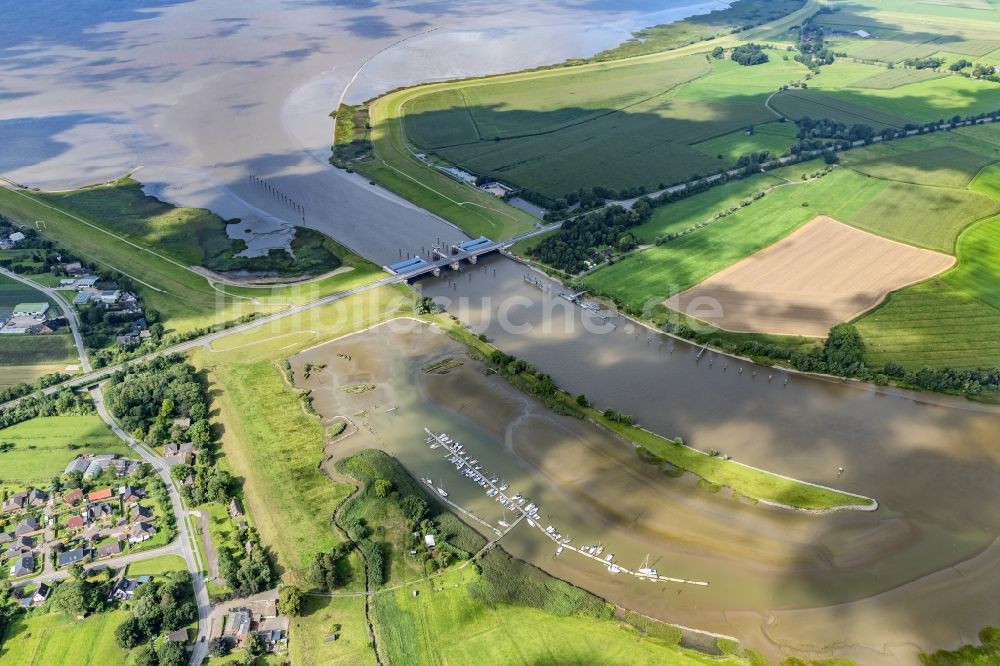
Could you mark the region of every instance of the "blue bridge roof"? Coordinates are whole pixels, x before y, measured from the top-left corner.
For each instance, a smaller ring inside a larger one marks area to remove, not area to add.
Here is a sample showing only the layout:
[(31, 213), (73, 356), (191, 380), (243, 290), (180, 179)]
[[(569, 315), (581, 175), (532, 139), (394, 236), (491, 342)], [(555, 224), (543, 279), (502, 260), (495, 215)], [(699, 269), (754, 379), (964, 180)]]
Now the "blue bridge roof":
[(480, 236), (479, 238), (461, 242), (456, 246), (462, 250), (472, 252), (492, 244), (492, 241), (484, 236)]
[(387, 267), (395, 274), (403, 274), (429, 266), (430, 264), (418, 256), (417, 256), (393, 264)]

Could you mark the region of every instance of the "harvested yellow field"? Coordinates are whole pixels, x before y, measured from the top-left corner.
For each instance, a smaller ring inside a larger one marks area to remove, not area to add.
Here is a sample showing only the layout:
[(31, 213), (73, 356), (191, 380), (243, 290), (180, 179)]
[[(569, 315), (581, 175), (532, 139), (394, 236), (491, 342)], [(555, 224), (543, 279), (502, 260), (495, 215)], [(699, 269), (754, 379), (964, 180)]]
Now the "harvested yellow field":
[(880, 303), (888, 293), (946, 270), (955, 262), (954, 257), (910, 246), (862, 231), (825, 216), (819, 216), (784, 239), (712, 276), (698, 285), (664, 301), (669, 307), (728, 331), (811, 336), (822, 337), (835, 324), (852, 319)]

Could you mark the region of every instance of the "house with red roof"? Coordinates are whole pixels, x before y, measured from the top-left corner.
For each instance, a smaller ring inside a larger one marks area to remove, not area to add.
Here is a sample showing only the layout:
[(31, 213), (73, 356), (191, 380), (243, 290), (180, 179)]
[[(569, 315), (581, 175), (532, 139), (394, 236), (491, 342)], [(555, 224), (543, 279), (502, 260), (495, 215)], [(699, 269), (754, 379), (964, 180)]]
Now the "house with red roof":
[(65, 528), (69, 530), (78, 530), (83, 529), (85, 523), (83, 517), (80, 515), (73, 515), (67, 519), (65, 524)]
[(88, 495), (88, 500), (92, 502), (111, 499), (113, 497), (113, 493), (111, 488), (107, 488), (99, 490), (92, 492)]
[(65, 503), (70, 505), (75, 504), (79, 502), (83, 499), (83, 491), (78, 488), (68, 492), (63, 495), (62, 500)]

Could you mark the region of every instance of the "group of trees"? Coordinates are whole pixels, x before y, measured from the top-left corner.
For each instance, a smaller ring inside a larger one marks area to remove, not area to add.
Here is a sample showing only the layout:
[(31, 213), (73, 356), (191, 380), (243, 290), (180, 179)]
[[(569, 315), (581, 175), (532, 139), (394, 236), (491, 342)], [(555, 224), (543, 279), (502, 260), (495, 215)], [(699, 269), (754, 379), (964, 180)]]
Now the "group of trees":
[(5, 428), (24, 421), (40, 416), (75, 415), (94, 414), (94, 406), (85, 394), (79, 394), (67, 388), (48, 394), (29, 395), (14, 406), (0, 411), (0, 428)]
[(52, 610), (63, 613), (73, 618), (82, 617), (105, 609), (105, 598), (104, 587), (108, 584), (109, 577), (106, 572), (91, 580), (87, 579), (82, 565), (74, 564), (69, 567), (69, 578), (56, 585), (51, 594), (49, 605)]
[(220, 574), (237, 597), (248, 596), (272, 588), (277, 580), (270, 555), (260, 543), (260, 537), (252, 527), (241, 530), (236, 536), (235, 548), (223, 546), (218, 549), (218, 561)]
[(939, 57), (927, 57), (923, 58), (910, 58), (903, 61), (903, 67), (920, 70), (925, 69), (938, 69), (945, 63), (944, 59)]
[(610, 257), (615, 252), (628, 251), (637, 245), (636, 239), (628, 230), (647, 221), (653, 212), (649, 199), (643, 198), (635, 202), (631, 211), (619, 206), (613, 206), (578, 217), (563, 224), (560, 232), (542, 241), (533, 252), (541, 261), (565, 272), (577, 273), (584, 269), (587, 260), (597, 261), (601, 252)]
[(196, 620), (198, 616), (189, 572), (170, 572), (165, 583), (149, 582), (137, 588), (132, 598), (130, 615), (115, 629), (116, 643), (125, 650), (143, 646), (136, 654), (135, 663), (150, 666), (182, 666), (188, 662), (187, 655), (182, 644), (168, 641), (164, 642), (158, 652), (151, 642), (162, 633), (172, 632), (185, 626)]
[(350, 541), (336, 545), (332, 550), (315, 554), (309, 566), (307, 577), (311, 585), (320, 590), (331, 591), (339, 588), (347, 583), (348, 575), (348, 568), (343, 560), (353, 549), (353, 545)]
[(745, 66), (751, 66), (765, 63), (769, 60), (768, 56), (764, 51), (764, 47), (754, 43), (749, 43), (735, 47), (731, 53), (730, 58), (739, 64)]
[(799, 27), (799, 38), (795, 47), (798, 52), (794, 59), (812, 69), (817, 69), (819, 66), (833, 64), (836, 54), (825, 45), (824, 32), (822, 27), (809, 20)]
[[(95, 367), (102, 367), (119, 363), (140, 353), (147, 353), (160, 345), (165, 330), (157, 310), (147, 308), (137, 313), (128, 313), (109, 309), (99, 303), (92, 303), (78, 308), (81, 331)], [(150, 337), (137, 347), (125, 348), (117, 345), (116, 337), (132, 331), (132, 323), (142, 318), (148, 326)]]
[(182, 485), (190, 477), (193, 483), (181, 486), (181, 495), (189, 505), (196, 506), (209, 502), (226, 503), (233, 497), (237, 487), (236, 481), (230, 472), (208, 465), (192, 465), (182, 464), (171, 468), (170, 473), (172, 478)]
[[(169, 441), (188, 440), (204, 450), (212, 441), (211, 429), (207, 419), (208, 413), (207, 396), (204, 381), (178, 354), (156, 358), (120, 370), (113, 375), (106, 397), (108, 407), (126, 429), (153, 447)], [(192, 423), (185, 433), (172, 421), (179, 417), (191, 418)]]
[(794, 352), (780, 345), (751, 339), (738, 342), (725, 342), (709, 333), (700, 333), (685, 324), (669, 321), (660, 325), (663, 331), (703, 344), (708, 343), (732, 353), (751, 358), (760, 363), (769, 364), (776, 361), (786, 363), (800, 370), (856, 378), (882, 385), (892, 382), (925, 390), (970, 395), (976, 395), (986, 392), (1000, 392), (1000, 368), (968, 369), (963, 370), (950, 368), (938, 369), (924, 368), (913, 372), (890, 360), (880, 367), (869, 367), (864, 360), (865, 349), (863, 339), (853, 325), (841, 324), (832, 328), (823, 346), (808, 352)]

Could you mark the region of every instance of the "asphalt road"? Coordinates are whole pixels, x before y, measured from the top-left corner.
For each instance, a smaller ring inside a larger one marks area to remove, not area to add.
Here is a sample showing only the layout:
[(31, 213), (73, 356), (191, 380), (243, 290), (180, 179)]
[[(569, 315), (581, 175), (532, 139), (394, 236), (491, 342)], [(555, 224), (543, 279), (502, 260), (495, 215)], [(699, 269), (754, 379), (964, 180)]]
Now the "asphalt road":
[(164, 460), (122, 430), (106, 408), (100, 387), (93, 387), (90, 392), (98, 413), (116, 435), (130, 446), (145, 462), (149, 463), (165, 483), (168, 489), (177, 524), (178, 536), (174, 542), (184, 560), (191, 575), (198, 612), (198, 630), (190, 661), (193, 666), (201, 664), (207, 653), (207, 642), (210, 629), (211, 604), (194, 545), (193, 538), (197, 538), (189, 529), (190, 519), (175, 483), (169, 473), (169, 467)]

